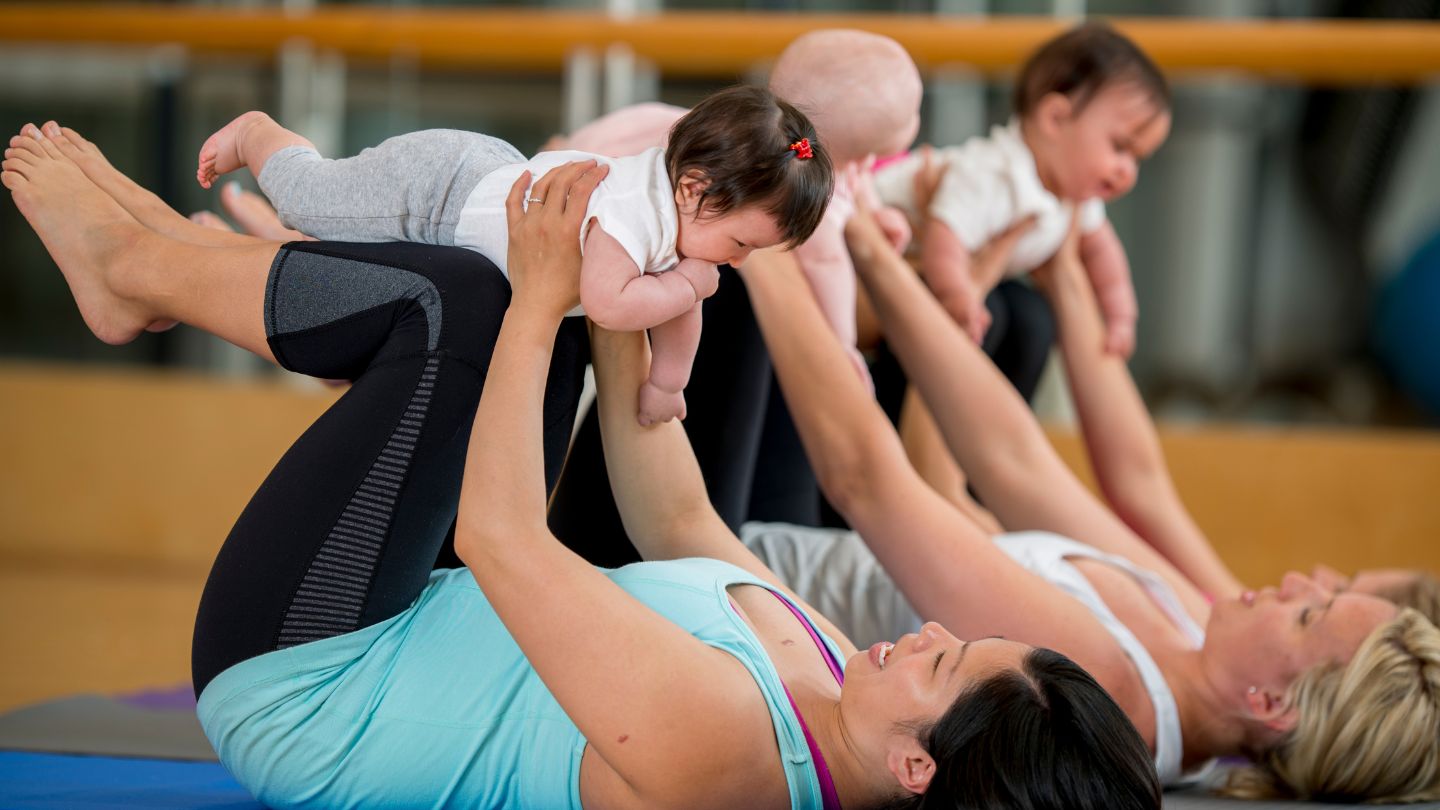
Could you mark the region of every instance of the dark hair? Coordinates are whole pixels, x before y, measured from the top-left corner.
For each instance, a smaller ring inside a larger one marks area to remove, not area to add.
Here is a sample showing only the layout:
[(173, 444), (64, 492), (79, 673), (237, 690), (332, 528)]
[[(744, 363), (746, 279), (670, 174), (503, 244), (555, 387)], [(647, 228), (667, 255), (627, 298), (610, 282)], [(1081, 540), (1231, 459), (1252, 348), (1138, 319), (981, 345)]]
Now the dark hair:
[[(709, 182), (699, 199), (703, 214), (719, 215), (756, 203), (775, 219), (788, 246), (799, 245), (811, 235), (824, 215), (833, 187), (832, 164), (823, 144), (819, 144), (812, 124), (803, 113), (765, 89), (740, 85), (710, 95), (672, 126), (665, 156), (671, 182), (678, 187), (681, 178), (694, 171)], [(790, 145), (808, 138), (814, 156), (803, 160)]]
[(926, 793), (897, 801), (893, 809), (924, 810), (935, 808), (982, 810), (1153, 810), (1161, 807), (1161, 786), (1147, 746), (1122, 710), (1088, 673), (1062, 654), (1038, 647), (1025, 656), (1022, 671), (1006, 670), (966, 690), (934, 725), (920, 731), (919, 738), (937, 765)]
[(1121, 81), (1133, 82), (1150, 95), (1153, 102), (1162, 109), (1169, 109), (1171, 101), (1169, 86), (1160, 70), (1136, 44), (1103, 22), (1086, 22), (1043, 44), (1026, 62), (1022, 68), (1014, 89), (1014, 112), (1023, 119), (1048, 93), (1059, 93), (1068, 97), (1078, 112), (1106, 86)]

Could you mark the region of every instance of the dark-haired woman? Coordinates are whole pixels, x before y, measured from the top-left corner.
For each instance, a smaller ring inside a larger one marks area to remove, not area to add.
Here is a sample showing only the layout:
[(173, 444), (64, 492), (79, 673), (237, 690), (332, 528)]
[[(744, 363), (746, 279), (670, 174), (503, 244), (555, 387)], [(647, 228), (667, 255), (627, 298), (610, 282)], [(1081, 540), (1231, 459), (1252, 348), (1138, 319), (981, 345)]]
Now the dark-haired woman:
[[(594, 342), (613, 485), (628, 529), (654, 561), (605, 572), (556, 543), (545, 526), (541, 417), (557, 328), (578, 297), (579, 235), (597, 176), (586, 163), (552, 171), (529, 192), (546, 202), (524, 208), (525, 177), (510, 190), (509, 307), (500, 273), (472, 254), (432, 247), (314, 242), (205, 247), (148, 230), (90, 181), (60, 146), (42, 137), (8, 150), (2, 181), (57, 261), (90, 328), (108, 342), (123, 342), (157, 321), (184, 320), (295, 371), (356, 379), (353, 388), (295, 443), (248, 505), (216, 561), (197, 619), (194, 655), (199, 714), (224, 764), (268, 806), (669, 807), (871, 808), (901, 805), (1158, 808), (1158, 787), (1143, 744), (1119, 709), (1081, 669), (1056, 654), (997, 639), (962, 642), (936, 625), (861, 652), (776, 581), (714, 514), (679, 424), (640, 428), (633, 412), (649, 358), (643, 335), (597, 332)], [(428, 574), (451, 520), (466, 569)]]

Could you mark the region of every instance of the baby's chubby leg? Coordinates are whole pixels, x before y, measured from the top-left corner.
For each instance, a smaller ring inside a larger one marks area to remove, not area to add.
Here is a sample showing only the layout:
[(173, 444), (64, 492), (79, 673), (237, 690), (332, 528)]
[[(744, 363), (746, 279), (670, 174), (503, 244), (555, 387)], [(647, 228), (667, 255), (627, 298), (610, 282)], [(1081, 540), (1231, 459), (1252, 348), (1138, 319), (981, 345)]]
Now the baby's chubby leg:
[(470, 194), (484, 176), (506, 165), (522, 162), (525, 158), (508, 143), (482, 134), (450, 130), (427, 130), (393, 137), (348, 159), (324, 159), (308, 144), (288, 144), (271, 153), (263, 164), (251, 163), (262, 191), (268, 197), (284, 225), (318, 239), (360, 242), (403, 241), (443, 245), (454, 244), (455, 229)]

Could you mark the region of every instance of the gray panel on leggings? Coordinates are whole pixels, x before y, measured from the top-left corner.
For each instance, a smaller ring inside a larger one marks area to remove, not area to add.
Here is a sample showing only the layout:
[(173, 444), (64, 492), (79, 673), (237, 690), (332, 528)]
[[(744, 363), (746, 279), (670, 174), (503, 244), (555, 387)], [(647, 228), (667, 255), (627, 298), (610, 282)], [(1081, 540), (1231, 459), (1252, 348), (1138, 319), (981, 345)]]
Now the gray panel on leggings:
[(371, 308), (404, 299), (413, 299), (425, 309), (428, 323), (427, 349), (433, 351), (438, 344), (442, 319), (439, 293), (432, 283), (421, 275), (392, 267), (292, 250), (282, 250), (277, 257), (265, 295), (265, 323), (268, 336), (277, 336), (316, 327)]

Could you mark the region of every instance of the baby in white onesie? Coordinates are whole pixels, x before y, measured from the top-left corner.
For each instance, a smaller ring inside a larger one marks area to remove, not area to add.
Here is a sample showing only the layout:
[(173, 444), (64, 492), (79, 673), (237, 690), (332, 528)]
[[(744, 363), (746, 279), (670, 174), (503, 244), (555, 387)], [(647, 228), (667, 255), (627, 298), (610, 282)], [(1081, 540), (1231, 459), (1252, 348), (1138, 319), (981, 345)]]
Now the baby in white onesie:
[[(639, 421), (643, 426), (685, 416), (684, 388), (688, 381), (701, 330), (701, 301), (713, 293), (718, 282), (716, 264), (741, 264), (755, 248), (804, 243), (823, 218), (833, 186), (831, 164), (808, 119), (790, 104), (759, 88), (736, 87), (711, 95), (673, 125), (667, 147), (616, 160), (578, 152), (546, 152), (528, 161), (507, 143), (483, 134), (433, 129), (395, 137), (350, 159), (324, 160), (308, 141), (259, 112), (247, 113), (213, 135), (201, 148), (197, 178), (206, 188), (221, 174), (248, 166), (285, 225), (315, 238), (342, 241), (404, 241), (463, 246), (480, 252), (505, 272), (508, 242), (505, 201), (510, 188), (526, 170), (535, 181), (549, 169), (569, 161), (596, 158), (610, 170), (590, 199), (586, 230), (582, 232), (581, 305), (585, 314), (606, 329), (626, 331), (649, 329), (653, 353), (650, 373), (639, 394)], [(530, 194), (527, 205), (545, 204)]]
[[(869, 183), (850, 184), (851, 168), (866, 168), (874, 158), (890, 156), (909, 148), (917, 132), (923, 86), (917, 67), (903, 47), (888, 37), (853, 29), (820, 29), (801, 35), (787, 46), (772, 69), (768, 89), (807, 113), (825, 145), (835, 168), (835, 191), (826, 215), (810, 237), (793, 252), (820, 307), (861, 377), (870, 380), (866, 363), (856, 347), (856, 275), (843, 237), (844, 224), (854, 211), (856, 195), (861, 195), (899, 250), (910, 238), (910, 228), (899, 211), (878, 207)], [(552, 139), (550, 147), (575, 149), (612, 156), (633, 155), (664, 143), (670, 126), (687, 111), (680, 107), (645, 102), (613, 112), (563, 137)]]
[(1133, 350), (1138, 309), (1124, 249), (1105, 215), (1104, 204), (1129, 192), (1137, 180), (1139, 164), (1159, 148), (1168, 135), (1171, 122), (1169, 89), (1160, 71), (1134, 43), (1104, 24), (1087, 22), (1044, 44), (1024, 65), (1016, 83), (1013, 120), (959, 146), (936, 151), (946, 170), (926, 211), (917, 210), (914, 178), (923, 160), (915, 154), (876, 170), (875, 185), (880, 201), (906, 211), (923, 234), (920, 247), (921, 272), (939, 300), (978, 343), (990, 323), (983, 300), (1001, 278), (981, 278), (971, 265), (970, 254), (1010, 228), (1031, 221), (1001, 273), (1008, 277), (1024, 275), (1052, 257), (1068, 235), (1073, 218), (1079, 217), (1080, 252), (1106, 321), (1105, 350), (1128, 359)]

